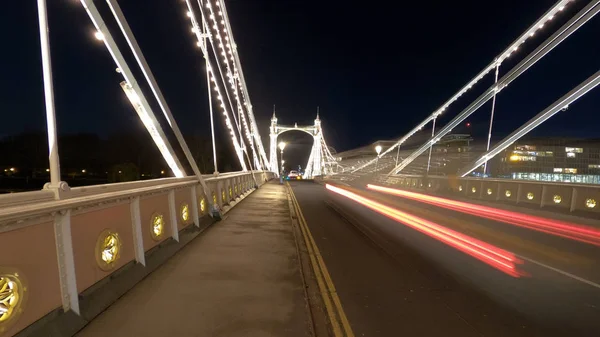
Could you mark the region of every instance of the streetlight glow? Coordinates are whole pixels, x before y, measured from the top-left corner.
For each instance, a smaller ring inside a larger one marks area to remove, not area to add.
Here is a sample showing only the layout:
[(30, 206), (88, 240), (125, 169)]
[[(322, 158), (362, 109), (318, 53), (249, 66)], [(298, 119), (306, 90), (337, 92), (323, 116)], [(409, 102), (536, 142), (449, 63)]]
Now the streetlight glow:
[(287, 144), (284, 142), (280, 142), (278, 145), (279, 149), (282, 151), (283, 151)]
[(98, 31), (96, 31), (94, 35), (96, 39), (102, 41), (104, 40), (104, 36), (102, 32)]
[(381, 145), (377, 145), (375, 148), (375, 150), (378, 156), (380, 154), (382, 150), (382, 146)]

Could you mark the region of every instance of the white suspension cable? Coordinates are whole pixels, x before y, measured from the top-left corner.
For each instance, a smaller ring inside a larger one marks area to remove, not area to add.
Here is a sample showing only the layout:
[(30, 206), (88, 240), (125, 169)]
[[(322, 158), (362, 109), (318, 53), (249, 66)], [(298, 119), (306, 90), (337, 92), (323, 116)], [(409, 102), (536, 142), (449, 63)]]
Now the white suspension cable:
[(600, 85), (600, 71), (598, 71), (575, 88), (552, 104), (507, 137), (501, 141), (490, 150), (485, 153), (475, 161), (459, 172), (459, 176), (463, 177), (467, 175), (487, 161), (492, 158), (529, 132), (547, 120), (560, 111), (564, 111), (574, 102), (599, 85)]
[(210, 39), (210, 34), (206, 35), (202, 34), (197, 20), (191, 4), (190, 0), (185, 0), (188, 11), (188, 17), (190, 18), (192, 26), (192, 31), (196, 36), (197, 40), (197, 44), (201, 49), (208, 65), (207, 70), (208, 75), (213, 83), (216, 94), (216, 97), (219, 102), (219, 106), (222, 110), (225, 120), (227, 128), (229, 129), (234, 148), (243, 170), (247, 171), (246, 165), (241, 148), (238, 142), (233, 125), (232, 124), (222, 96), (220, 92), (220, 89), (215, 76), (208, 51), (207, 45), (203, 43), (203, 39), (209, 37)]
[[(509, 57), (518, 50), (520, 45), (524, 43), (527, 39), (533, 37), (538, 30), (543, 28), (546, 22), (554, 19), (557, 14), (564, 10), (565, 6), (573, 0), (560, 0), (537, 20), (523, 33), (515, 40), (487, 66), (465, 85), (447, 101), (429, 116), (396, 142), (396, 143), (387, 149), (378, 157), (382, 157), (403, 143), (435, 118), (441, 114), (455, 101), (468, 91), (495, 67), (497, 63), (502, 61)], [(374, 159), (360, 166), (351, 173), (353, 173), (361, 169), (374, 163)]]
[(600, 0), (594, 0), (578, 13), (542, 44), (537, 48), (499, 80), (497, 84), (491, 87), (464, 110), (447, 124), (438, 134), (431, 138), (394, 168), (387, 176), (396, 173), (400, 171), (408, 165), (428, 148), (438, 141), (455, 127), (467, 118), (489, 100), (541, 59), (597, 14), (600, 10)]

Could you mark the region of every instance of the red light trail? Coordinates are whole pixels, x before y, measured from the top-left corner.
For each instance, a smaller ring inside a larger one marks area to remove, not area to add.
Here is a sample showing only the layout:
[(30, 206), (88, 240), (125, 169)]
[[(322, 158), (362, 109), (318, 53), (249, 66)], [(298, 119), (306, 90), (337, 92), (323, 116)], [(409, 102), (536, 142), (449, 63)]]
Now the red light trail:
[(367, 188), (377, 191), (410, 199), (469, 214), (541, 232), (566, 238), (598, 246), (600, 246), (600, 230), (572, 223), (550, 219), (484, 206), (448, 199), (402, 190), (369, 184), (368, 183)]
[(435, 223), (398, 210), (374, 201), (344, 189), (326, 184), (326, 188), (331, 191), (346, 197), (375, 211), (446, 244), (471, 256), (505, 273), (514, 277), (518, 277), (524, 275), (517, 270), (516, 265), (523, 263), (514, 254), (484, 242), (455, 231)]

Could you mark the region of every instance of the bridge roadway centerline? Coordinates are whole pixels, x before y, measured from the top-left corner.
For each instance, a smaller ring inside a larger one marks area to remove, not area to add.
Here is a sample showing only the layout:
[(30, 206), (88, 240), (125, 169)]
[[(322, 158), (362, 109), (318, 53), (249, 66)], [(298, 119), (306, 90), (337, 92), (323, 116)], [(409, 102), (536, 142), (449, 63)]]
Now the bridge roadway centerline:
[[(457, 315), (485, 336), (565, 336), (594, 335), (600, 328), (600, 322), (596, 322), (600, 305), (600, 292), (596, 288), (547, 268), (526, 261), (522, 268), (531, 277), (511, 278), (468, 256), (372, 211), (348, 199), (329, 193), (320, 185), (295, 182), (292, 185), (310, 228), (328, 266), (351, 325), (357, 336), (380, 330), (382, 336), (407, 335), (439, 335), (404, 327), (406, 306), (411, 306), (415, 293), (405, 293), (407, 283), (413, 281), (412, 289), (422, 297), (419, 302), (426, 301), (431, 309), (441, 304), (448, 308), (450, 315)], [(518, 253), (529, 249), (528, 257), (593, 280), (597, 280), (597, 248), (531, 231), (527, 235), (507, 225), (448, 210), (366, 191), (360, 191), (363, 195), (376, 196), (397, 208), (457, 230), (470, 229), (469, 235), (480, 235), (481, 240), (496, 239), (493, 243), (505, 249), (518, 248)], [(436, 310), (420, 313), (415, 306), (408, 322), (423, 322), (436, 317)], [(344, 214), (350, 214), (354, 226), (343, 220), (324, 204), (331, 201)], [(421, 294), (436, 291), (434, 300)], [(396, 260), (387, 264), (381, 260), (389, 259), (389, 254)], [(383, 247), (388, 256), (377, 247)], [(512, 324), (521, 328), (510, 329)]]
[[(355, 203), (348, 203), (331, 196), (321, 185), (304, 182), (290, 182), (294, 193), (305, 216), (307, 223), (326, 264), (355, 336), (561, 336), (560, 330), (549, 331), (536, 325), (529, 319), (495, 302), (480, 292), (451, 277), (436, 264), (424, 258), (402, 243), (377, 234), (373, 236), (364, 234), (360, 226), (373, 227), (391, 221), (384, 217), (374, 214)], [(343, 210), (350, 209), (360, 215), (360, 224), (356, 227), (348, 222), (337, 212), (326, 204), (331, 201)], [(445, 255), (456, 256), (468, 266), (478, 261), (459, 253), (447, 251)], [(516, 280), (481, 265), (479, 269), (485, 269), (486, 276), (508, 278), (510, 283)]]

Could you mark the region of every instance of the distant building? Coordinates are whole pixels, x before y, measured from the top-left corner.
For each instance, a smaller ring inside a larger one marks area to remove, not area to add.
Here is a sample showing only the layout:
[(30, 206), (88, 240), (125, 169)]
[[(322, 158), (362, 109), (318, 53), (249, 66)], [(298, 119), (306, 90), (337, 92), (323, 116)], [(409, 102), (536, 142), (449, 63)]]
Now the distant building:
[(500, 162), (498, 175), (515, 179), (594, 184), (600, 184), (600, 139), (538, 138), (540, 139), (519, 140), (504, 151), (504, 155), (500, 158)]

